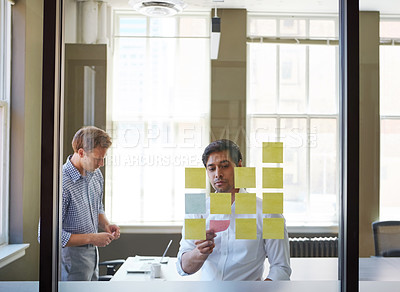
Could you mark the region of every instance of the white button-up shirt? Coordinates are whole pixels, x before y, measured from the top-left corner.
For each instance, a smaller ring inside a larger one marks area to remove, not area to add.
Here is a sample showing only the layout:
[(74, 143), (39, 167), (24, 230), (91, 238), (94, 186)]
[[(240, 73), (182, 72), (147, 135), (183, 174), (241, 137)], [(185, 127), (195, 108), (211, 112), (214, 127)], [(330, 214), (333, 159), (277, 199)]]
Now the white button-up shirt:
[[(209, 229), (210, 220), (230, 220), (230, 224), (227, 230), (216, 233), (217, 237), (214, 238), (215, 248), (204, 263), (201, 269), (201, 280), (261, 280), (264, 270), (264, 261), (267, 256), (271, 267), (267, 278), (273, 280), (289, 280), (291, 272), (290, 263), (289, 259), (290, 255), (288, 239), (288, 235), (285, 223), (284, 232), (284, 239), (262, 239), (262, 232), (263, 218), (284, 218), (279, 214), (262, 214), (262, 200), (257, 197), (257, 214), (235, 214), (235, 201), (231, 207), (231, 214), (209, 214), (210, 206), (210, 200), (208, 197), (207, 202), (207, 212), (203, 218), (206, 218), (206, 229)], [(251, 240), (235, 239), (235, 218), (257, 218), (257, 240)], [(183, 254), (195, 248), (194, 240), (185, 240), (185, 228), (183, 225), (182, 237), (178, 254), (177, 267), (178, 273), (183, 276), (189, 275), (182, 270), (181, 262)], [(201, 215), (187, 215), (186, 219), (195, 218), (201, 218)], [(239, 192), (247, 192), (241, 188)]]

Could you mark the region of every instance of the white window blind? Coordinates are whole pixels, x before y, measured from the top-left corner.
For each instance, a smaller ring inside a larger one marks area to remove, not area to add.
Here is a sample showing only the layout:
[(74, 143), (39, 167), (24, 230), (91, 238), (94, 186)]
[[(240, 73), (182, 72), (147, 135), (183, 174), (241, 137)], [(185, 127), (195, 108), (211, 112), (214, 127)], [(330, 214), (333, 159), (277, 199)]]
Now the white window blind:
[(379, 212), (380, 220), (399, 220), (400, 204), (400, 198), (398, 194), (398, 181), (399, 175), (398, 168), (400, 161), (400, 154), (398, 150), (400, 146), (400, 86), (399, 82), (400, 70), (400, 17), (396, 18), (387, 18), (383, 17), (380, 22), (380, 37), (381, 41), (380, 52), (380, 109), (381, 121), (380, 176), (380, 210)]
[(257, 167), (261, 172), (262, 164), (260, 160), (263, 142), (284, 142), (284, 214), (289, 226), (333, 226), (338, 224), (339, 190), (339, 175), (338, 108), (338, 49), (337, 45), (338, 33), (337, 19), (333, 17), (316, 17), (312, 18), (300, 17), (274, 17), (257, 14), (248, 14), (248, 41), (247, 52), (248, 56), (247, 85), (247, 130), (249, 137), (247, 148), (247, 165)]
[(115, 21), (114, 25), (112, 98), (108, 101), (113, 145), (107, 156), (106, 211), (111, 220), (122, 225), (181, 225), (184, 217), (184, 167), (202, 167), (201, 158), (203, 150), (209, 141), (210, 94), (209, 13), (185, 14), (170, 18), (147, 18), (140, 15), (117, 11), (114, 16)]

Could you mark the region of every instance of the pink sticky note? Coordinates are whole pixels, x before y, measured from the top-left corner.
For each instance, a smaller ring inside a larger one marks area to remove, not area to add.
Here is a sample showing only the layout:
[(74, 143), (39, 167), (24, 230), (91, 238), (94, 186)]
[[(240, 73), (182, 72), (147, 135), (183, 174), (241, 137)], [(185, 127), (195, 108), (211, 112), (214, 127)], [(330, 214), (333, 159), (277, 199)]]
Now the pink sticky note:
[(210, 230), (213, 230), (215, 232), (220, 232), (226, 230), (229, 226), (230, 224), (230, 220), (210, 220)]

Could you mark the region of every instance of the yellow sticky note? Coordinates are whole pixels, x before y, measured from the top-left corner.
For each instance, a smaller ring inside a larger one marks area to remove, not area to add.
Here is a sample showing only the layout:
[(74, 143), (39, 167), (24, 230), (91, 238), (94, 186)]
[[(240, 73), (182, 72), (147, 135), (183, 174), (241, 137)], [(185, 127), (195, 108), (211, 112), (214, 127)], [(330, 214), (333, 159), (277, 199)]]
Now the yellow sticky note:
[(206, 223), (205, 219), (185, 219), (185, 239), (196, 240), (205, 240), (206, 238)]
[(268, 214), (282, 214), (283, 212), (283, 193), (263, 193), (263, 213)]
[(281, 142), (263, 142), (263, 153), (262, 162), (265, 163), (283, 163), (283, 143)]
[(263, 188), (283, 188), (283, 168), (263, 168)]
[(231, 194), (229, 193), (211, 193), (210, 196), (210, 214), (231, 214)]
[(256, 220), (255, 218), (245, 219), (239, 218), (235, 220), (235, 225), (236, 239), (257, 239), (257, 227)]
[(263, 239), (284, 239), (284, 219), (282, 218), (263, 218)]
[(254, 193), (236, 193), (235, 198), (235, 213), (238, 214), (256, 214), (256, 194)]
[(194, 188), (205, 189), (206, 187), (206, 172), (205, 168), (185, 168), (185, 188)]
[(235, 188), (255, 188), (256, 186), (256, 171), (255, 167), (236, 167), (234, 168)]

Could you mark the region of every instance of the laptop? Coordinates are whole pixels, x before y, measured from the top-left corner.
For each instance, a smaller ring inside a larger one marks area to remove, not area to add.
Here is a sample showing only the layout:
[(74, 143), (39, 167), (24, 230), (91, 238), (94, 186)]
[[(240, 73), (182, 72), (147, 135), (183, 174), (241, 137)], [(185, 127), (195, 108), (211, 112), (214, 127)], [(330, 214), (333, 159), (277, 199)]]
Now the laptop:
[[(159, 257), (153, 258), (155, 257), (143, 257), (137, 256), (138, 260), (130, 263), (128, 268), (127, 269), (127, 273), (150, 273), (151, 269), (151, 264), (157, 262), (157, 261)], [(172, 240), (170, 240), (159, 262), (159, 263), (163, 264), (167, 264), (169, 260), (169, 258), (166, 254), (172, 243)]]
[(165, 256), (172, 242), (172, 240), (170, 240), (160, 260), (161, 265), (162, 264), (166, 264), (168, 263), (169, 257), (167, 257)]

